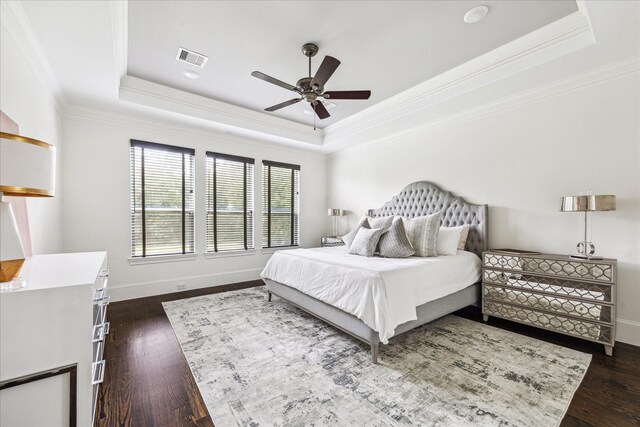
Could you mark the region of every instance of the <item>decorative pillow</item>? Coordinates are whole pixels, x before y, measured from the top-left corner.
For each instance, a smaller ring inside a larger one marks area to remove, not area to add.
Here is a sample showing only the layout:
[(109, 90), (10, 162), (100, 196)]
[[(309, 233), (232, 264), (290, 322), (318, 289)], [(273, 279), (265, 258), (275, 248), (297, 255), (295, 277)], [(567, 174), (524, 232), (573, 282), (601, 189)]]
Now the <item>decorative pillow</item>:
[(369, 217), (368, 216), (366, 217), (370, 226), (369, 228), (383, 228), (383, 233), (387, 231), (391, 226), (393, 222), (395, 216), (379, 217), (377, 218)]
[(470, 227), (469, 224), (465, 224), (464, 223), (462, 232), (460, 236), (460, 242), (459, 240), (458, 250), (460, 250), (464, 251), (466, 247), (466, 242), (467, 240)]
[(438, 256), (443, 255), (456, 255), (460, 242), (464, 226), (457, 226), (455, 227), (440, 227), (437, 237), (436, 250)]
[(366, 216), (363, 216), (358, 223), (355, 228), (348, 233), (341, 237), (347, 248), (350, 247), (359, 229), (363, 227), (366, 228), (371, 228), (371, 227)]
[(378, 245), (380, 256), (390, 258), (404, 258), (413, 255), (415, 252), (407, 236), (402, 218), (400, 217), (396, 217), (387, 231), (382, 234), (378, 243)]
[(442, 213), (441, 211), (431, 215), (412, 218), (410, 219), (403, 219), (407, 234), (413, 248), (416, 256), (427, 257), (437, 256), (436, 247), (437, 236), (439, 230)]
[(348, 254), (360, 255), (368, 257), (372, 257), (379, 240), (383, 232), (383, 228), (377, 228), (373, 229), (361, 227), (358, 231), (348, 250)]

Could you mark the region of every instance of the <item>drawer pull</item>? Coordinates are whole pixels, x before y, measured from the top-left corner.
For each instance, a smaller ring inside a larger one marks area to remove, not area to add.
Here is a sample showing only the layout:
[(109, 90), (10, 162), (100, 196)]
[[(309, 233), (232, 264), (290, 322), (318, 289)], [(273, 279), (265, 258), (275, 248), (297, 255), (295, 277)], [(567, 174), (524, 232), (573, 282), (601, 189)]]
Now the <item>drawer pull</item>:
[(110, 327), (110, 322), (106, 322), (101, 324), (94, 326), (93, 337), (93, 343), (103, 341), (106, 335), (108, 335)]
[(96, 303), (98, 302), (104, 298), (104, 294), (107, 288), (103, 287), (99, 289), (97, 289), (95, 290), (93, 296), (93, 302)]
[(101, 360), (101, 361), (93, 363), (92, 370), (93, 372), (92, 385), (96, 385), (102, 383), (104, 380), (105, 369), (105, 365), (106, 361), (105, 360)]
[(95, 304), (102, 307), (109, 305), (111, 296), (102, 296), (102, 297), (94, 301)]
[(509, 277), (509, 276), (504, 273), (500, 273), (498, 276), (499, 281), (504, 283), (505, 281), (506, 283)]
[(99, 277), (108, 277), (109, 275), (109, 269), (105, 269), (103, 270), (99, 273)]

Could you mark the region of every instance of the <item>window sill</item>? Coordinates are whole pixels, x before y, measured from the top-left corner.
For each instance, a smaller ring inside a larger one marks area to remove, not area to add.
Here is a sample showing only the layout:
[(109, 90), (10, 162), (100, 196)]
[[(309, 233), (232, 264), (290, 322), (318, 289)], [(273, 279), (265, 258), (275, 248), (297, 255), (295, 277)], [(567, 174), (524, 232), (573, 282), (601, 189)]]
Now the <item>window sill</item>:
[(194, 254), (163, 255), (135, 258), (129, 258), (129, 265), (135, 265), (152, 264), (159, 263), (172, 262), (187, 261), (196, 260), (198, 255), (194, 253)]
[(285, 250), (302, 248), (300, 247), (302, 246), (296, 245), (292, 246), (279, 247), (271, 248), (263, 248), (261, 251), (262, 254), (272, 254), (280, 250)]
[(205, 258), (210, 259), (222, 258), (233, 257), (252, 256), (256, 254), (255, 248), (250, 250), (225, 251), (219, 252), (213, 252), (205, 253)]

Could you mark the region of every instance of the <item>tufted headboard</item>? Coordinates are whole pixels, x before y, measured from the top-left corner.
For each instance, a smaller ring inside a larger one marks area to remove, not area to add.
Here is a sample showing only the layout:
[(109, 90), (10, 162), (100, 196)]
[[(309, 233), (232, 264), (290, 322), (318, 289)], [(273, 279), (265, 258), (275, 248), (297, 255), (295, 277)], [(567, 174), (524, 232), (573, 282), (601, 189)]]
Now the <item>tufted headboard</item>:
[(441, 225), (451, 227), (469, 224), (470, 228), (465, 249), (482, 257), (482, 253), (487, 247), (487, 219), (488, 209), (487, 205), (479, 205), (467, 203), (460, 197), (455, 196), (450, 192), (442, 190), (432, 183), (427, 181), (420, 181), (408, 185), (398, 194), (380, 208), (368, 210), (368, 215), (372, 217), (382, 217), (396, 215), (407, 218), (427, 215), (443, 210)]

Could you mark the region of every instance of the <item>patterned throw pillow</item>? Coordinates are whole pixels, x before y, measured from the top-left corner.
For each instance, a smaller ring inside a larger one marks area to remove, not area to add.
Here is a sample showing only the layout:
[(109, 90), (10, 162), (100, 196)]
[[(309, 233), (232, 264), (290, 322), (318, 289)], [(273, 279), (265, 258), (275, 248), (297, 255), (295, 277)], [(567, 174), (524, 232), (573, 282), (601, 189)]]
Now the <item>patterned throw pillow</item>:
[(415, 251), (415, 255), (423, 257), (428, 257), (437, 256), (436, 248), (437, 236), (439, 230), (442, 213), (441, 211), (431, 215), (412, 218), (410, 219), (403, 219), (406, 230), (411, 244)]
[(390, 258), (403, 258), (412, 256), (415, 252), (406, 233), (403, 221), (401, 217), (396, 217), (387, 231), (381, 235), (378, 245), (380, 254), (380, 256)]
[(366, 216), (363, 216), (358, 223), (355, 228), (351, 230), (351, 231), (343, 236), (342, 235), (342, 239), (348, 249), (350, 247), (359, 229), (363, 227), (366, 228), (371, 228), (371, 227)]
[(394, 217), (393, 216), (381, 217), (376, 217), (376, 218), (366, 216), (368, 217), (366, 217), (370, 226), (369, 228), (383, 228), (383, 233), (387, 231), (391, 226), (394, 219)]
[(358, 231), (351, 245), (348, 250), (348, 254), (360, 255), (368, 257), (372, 257), (378, 242), (384, 230), (380, 228), (371, 229), (362, 227)]

